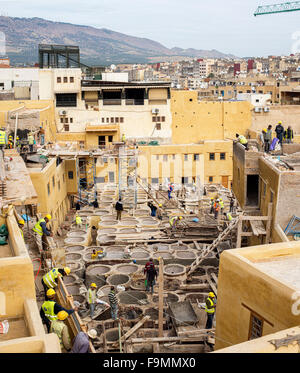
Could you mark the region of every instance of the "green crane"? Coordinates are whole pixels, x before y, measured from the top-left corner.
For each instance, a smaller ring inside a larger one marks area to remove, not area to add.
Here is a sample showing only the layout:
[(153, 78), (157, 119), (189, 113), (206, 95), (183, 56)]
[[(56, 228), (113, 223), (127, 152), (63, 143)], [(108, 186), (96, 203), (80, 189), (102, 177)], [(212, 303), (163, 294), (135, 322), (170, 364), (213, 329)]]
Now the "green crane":
[(293, 2), (288, 2), (277, 4), (261, 6), (258, 6), (258, 7), (254, 13), (254, 16), (277, 13), (288, 12), (296, 11), (300, 10), (300, 1), (295, 1)]

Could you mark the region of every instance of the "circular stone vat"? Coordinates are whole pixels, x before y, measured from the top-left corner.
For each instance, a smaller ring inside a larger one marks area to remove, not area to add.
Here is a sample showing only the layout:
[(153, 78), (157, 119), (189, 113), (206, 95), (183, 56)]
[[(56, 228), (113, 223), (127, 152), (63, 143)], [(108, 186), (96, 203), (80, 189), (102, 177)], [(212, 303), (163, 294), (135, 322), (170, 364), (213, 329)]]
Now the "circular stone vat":
[(81, 217), (85, 217), (93, 215), (93, 211), (85, 211), (82, 210), (77, 214)]
[(145, 209), (139, 209), (141, 210), (136, 210), (134, 214), (136, 215), (134, 216), (145, 216), (149, 215), (150, 211)]
[(105, 336), (107, 343), (113, 343), (118, 341), (119, 339), (119, 329), (117, 328), (112, 328), (114, 329), (109, 329), (105, 331)]
[(189, 246), (184, 244), (179, 244), (181, 245), (175, 244), (171, 244), (170, 247), (173, 250), (189, 250)]
[(68, 252), (65, 256), (67, 264), (69, 262), (79, 261), (82, 260), (82, 254), (77, 252)]
[(133, 228), (121, 228), (120, 230), (119, 228), (117, 233), (126, 234), (137, 233), (137, 229)]
[(168, 276), (179, 276), (185, 274), (186, 270), (184, 266), (179, 264), (169, 264), (164, 267), (164, 274)]
[(73, 300), (78, 302), (82, 305), (85, 303), (86, 299), (83, 295), (79, 294), (80, 295), (73, 295)]
[(101, 216), (101, 222), (100, 221), (99, 224), (102, 224), (100, 223), (106, 221), (116, 220), (116, 217), (113, 215), (106, 215), (102, 217)]
[(146, 289), (145, 284), (145, 280), (143, 279), (139, 279), (135, 280), (132, 280), (130, 286), (131, 289), (136, 290), (144, 290)]
[(66, 288), (69, 294), (72, 295), (78, 295), (80, 294), (79, 289), (80, 287), (77, 285), (66, 285)]
[(116, 267), (116, 270), (122, 274), (129, 274), (134, 273), (138, 270), (138, 266), (134, 264), (121, 264)]
[[(164, 297), (163, 302), (166, 307), (167, 305), (167, 303), (174, 303), (178, 302), (180, 298), (179, 297), (176, 293), (168, 292), (167, 295), (167, 297)], [(153, 302), (158, 302), (158, 297), (159, 296), (155, 295), (153, 297)]]
[(77, 279), (78, 279), (77, 276), (75, 276), (71, 274), (67, 276), (64, 276), (63, 281), (65, 285), (69, 285), (74, 284)]
[(111, 226), (116, 225), (118, 224), (118, 220), (104, 220), (106, 221), (101, 221), (98, 226), (99, 228), (103, 226), (103, 227), (107, 226)]
[(156, 251), (169, 251), (169, 245), (165, 244), (153, 244), (155, 245), (151, 245), (149, 248), (155, 252)]
[(206, 275), (206, 271), (205, 268), (199, 267), (197, 267), (193, 273), (193, 275), (198, 276), (202, 276)]
[(146, 250), (142, 250), (140, 249), (138, 250), (132, 250), (131, 258), (134, 259), (140, 260), (143, 259), (149, 259), (150, 255), (149, 254)]
[[(109, 285), (105, 285), (101, 287), (97, 292), (97, 296), (99, 297), (104, 296), (101, 294), (107, 295), (109, 294), (111, 286)], [(99, 296), (98, 294), (99, 291)]]
[(98, 235), (106, 234), (110, 234), (115, 233), (117, 232), (117, 228), (101, 228), (103, 229), (98, 229), (98, 232), (97, 230)]
[(109, 211), (108, 210), (100, 209), (101, 210), (97, 210), (95, 213), (96, 216), (104, 216), (109, 214)]
[(102, 321), (106, 320), (111, 319), (111, 312), (110, 308), (106, 310), (100, 314), (97, 318), (97, 320)]
[(85, 235), (87, 233), (83, 230), (75, 230), (77, 231), (72, 231), (67, 234), (67, 237), (81, 237)]
[(74, 245), (72, 246), (67, 246), (65, 249), (66, 252), (80, 252), (84, 250), (85, 248), (85, 246), (79, 245)]
[(176, 252), (176, 256), (181, 259), (196, 259), (196, 254), (194, 252), (190, 251), (177, 250)]
[(111, 244), (115, 242), (116, 235), (115, 237), (115, 235), (100, 235), (99, 237), (98, 235), (96, 240), (99, 245), (106, 244)]
[(207, 293), (187, 293), (185, 296), (185, 300), (188, 300), (192, 302), (190, 303), (197, 303), (197, 299), (200, 303), (205, 303), (206, 299), (208, 295)]
[(152, 255), (152, 257), (155, 259), (159, 259), (157, 258), (162, 257), (164, 259), (172, 259), (173, 257), (174, 256), (170, 253), (165, 251), (159, 251), (161, 252), (157, 252)]
[(154, 221), (148, 221), (142, 220), (141, 223), (141, 225), (146, 226), (154, 226), (158, 225), (158, 222)]
[(64, 240), (64, 243), (68, 245), (71, 244), (77, 244), (77, 243), (79, 244), (84, 242), (86, 238), (84, 237), (69, 237)]
[(117, 286), (118, 285), (122, 285), (126, 287), (129, 284), (130, 278), (128, 275), (120, 274), (113, 274), (115, 275), (110, 275), (107, 279), (107, 283), (111, 285)]
[(116, 246), (117, 247), (112, 246), (105, 248), (106, 254), (105, 258), (108, 259), (123, 259), (124, 249), (120, 247)]
[(110, 271), (110, 267), (105, 265), (97, 264), (93, 264), (95, 265), (91, 265), (86, 268), (86, 274), (85, 272), (86, 278), (85, 283), (88, 288), (92, 282), (96, 283), (96, 284), (98, 288), (104, 286), (106, 283), (106, 276), (108, 276)]
[(144, 311), (140, 308), (136, 306), (133, 306), (129, 307), (124, 307), (124, 309), (120, 314), (121, 317), (127, 320), (135, 320), (139, 319), (143, 312)]
[(145, 310), (144, 314), (146, 317), (146, 315), (150, 316), (150, 319), (153, 320), (157, 321), (158, 319), (158, 312), (159, 312), (157, 308), (149, 308)]
[(69, 261), (68, 266), (71, 270), (71, 273), (73, 273), (79, 277), (79, 278), (83, 278), (85, 271), (84, 263), (80, 262), (70, 262)]
[(146, 293), (139, 291), (130, 290), (126, 291), (123, 291), (117, 294), (117, 296), (121, 304), (139, 304), (138, 300), (147, 300), (147, 294), (144, 294)]

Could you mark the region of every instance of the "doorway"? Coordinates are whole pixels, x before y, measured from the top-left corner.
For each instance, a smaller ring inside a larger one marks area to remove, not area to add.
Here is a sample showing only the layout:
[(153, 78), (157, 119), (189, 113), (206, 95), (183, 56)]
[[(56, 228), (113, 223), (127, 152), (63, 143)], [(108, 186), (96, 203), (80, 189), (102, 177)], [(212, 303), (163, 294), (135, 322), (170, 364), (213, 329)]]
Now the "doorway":
[(246, 200), (246, 205), (251, 206), (258, 206), (259, 188), (259, 176), (257, 175), (247, 175), (247, 181)]

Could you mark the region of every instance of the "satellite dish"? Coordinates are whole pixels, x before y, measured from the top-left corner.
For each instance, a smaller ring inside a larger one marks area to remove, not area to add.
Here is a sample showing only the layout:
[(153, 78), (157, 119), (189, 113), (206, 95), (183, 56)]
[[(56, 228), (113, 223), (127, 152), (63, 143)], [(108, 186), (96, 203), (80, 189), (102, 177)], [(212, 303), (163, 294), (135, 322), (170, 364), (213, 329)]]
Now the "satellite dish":
[(117, 69), (115, 68), (117, 67), (113, 64), (109, 67), (113, 70)]

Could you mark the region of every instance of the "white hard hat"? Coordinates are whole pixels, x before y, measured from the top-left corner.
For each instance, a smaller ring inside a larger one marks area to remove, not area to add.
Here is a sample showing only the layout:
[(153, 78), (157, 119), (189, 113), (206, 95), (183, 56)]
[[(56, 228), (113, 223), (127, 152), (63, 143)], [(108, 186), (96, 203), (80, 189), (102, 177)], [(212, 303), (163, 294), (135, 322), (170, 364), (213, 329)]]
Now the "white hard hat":
[(97, 331), (94, 329), (90, 329), (87, 333), (90, 338), (95, 339), (97, 336)]

